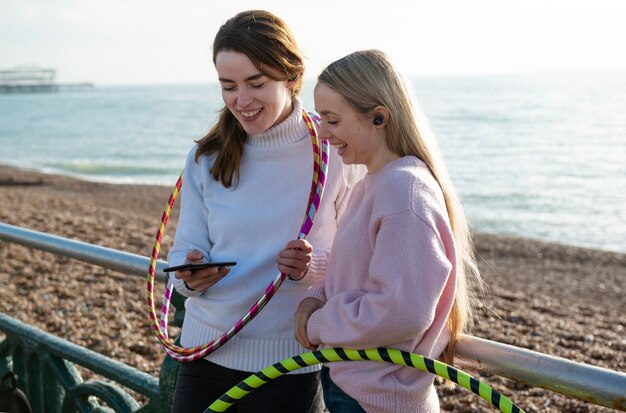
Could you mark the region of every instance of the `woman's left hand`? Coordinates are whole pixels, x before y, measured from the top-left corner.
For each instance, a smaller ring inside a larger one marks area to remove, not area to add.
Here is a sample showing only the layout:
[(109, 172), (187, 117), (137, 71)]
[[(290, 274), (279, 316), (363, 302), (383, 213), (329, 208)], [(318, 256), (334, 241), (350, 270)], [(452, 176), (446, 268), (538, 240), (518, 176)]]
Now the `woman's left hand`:
[(295, 280), (300, 280), (305, 276), (312, 258), (313, 249), (311, 244), (307, 241), (303, 239), (298, 239), (287, 243), (283, 250), (280, 251), (277, 261), (279, 271), (288, 275)]
[(307, 324), (309, 319), (313, 313), (324, 306), (325, 302), (313, 297), (308, 297), (301, 301), (294, 315), (294, 335), (297, 341), (305, 348), (315, 351), (320, 343), (312, 343), (308, 337), (307, 328)]

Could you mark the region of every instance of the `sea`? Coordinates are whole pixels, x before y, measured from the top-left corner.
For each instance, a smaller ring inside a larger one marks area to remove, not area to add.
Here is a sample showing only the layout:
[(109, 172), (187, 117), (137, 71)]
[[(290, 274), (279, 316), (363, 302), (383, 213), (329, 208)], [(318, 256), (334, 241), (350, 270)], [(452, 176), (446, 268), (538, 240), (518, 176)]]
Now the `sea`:
[[(514, 75), (447, 77), (422, 77), (410, 79), (420, 104), (436, 132), (441, 151), (472, 227), (478, 231), (525, 237), (611, 251), (626, 252), (626, 71), (605, 71)], [(215, 84), (180, 84), (175, 85), (99, 86), (85, 90), (62, 91), (55, 93), (0, 94), (0, 164), (74, 176), (83, 179), (121, 184), (173, 185), (182, 169), (186, 155), (194, 140), (203, 136), (215, 120), (222, 105), (219, 86)], [(302, 98), (307, 108), (313, 108), (312, 93), (314, 82), (310, 80), (304, 84)]]

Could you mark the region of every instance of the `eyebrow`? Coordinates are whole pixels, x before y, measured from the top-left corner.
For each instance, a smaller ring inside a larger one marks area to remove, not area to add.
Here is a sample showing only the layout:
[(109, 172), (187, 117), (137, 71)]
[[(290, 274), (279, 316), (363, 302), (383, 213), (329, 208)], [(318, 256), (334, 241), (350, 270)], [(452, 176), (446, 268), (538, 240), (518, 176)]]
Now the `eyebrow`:
[[(262, 73), (260, 73), (250, 76), (243, 81), (249, 81), (256, 80), (264, 76)], [(218, 80), (221, 82), (233, 83), (237, 83), (233, 80), (232, 80), (225, 78), (220, 77)]]
[(337, 114), (329, 110), (327, 110), (319, 112), (320, 115), (328, 116), (329, 115), (334, 115), (336, 116)]

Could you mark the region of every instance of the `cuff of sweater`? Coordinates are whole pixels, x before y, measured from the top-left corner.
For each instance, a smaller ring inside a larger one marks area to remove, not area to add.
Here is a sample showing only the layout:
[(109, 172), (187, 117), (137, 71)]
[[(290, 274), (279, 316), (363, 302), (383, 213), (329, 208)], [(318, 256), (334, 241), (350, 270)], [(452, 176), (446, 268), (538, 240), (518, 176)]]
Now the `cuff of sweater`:
[(304, 298), (313, 297), (311, 298), (316, 298), (320, 300), (325, 302), (326, 300), (324, 288), (324, 283), (322, 282), (318, 282), (318, 283), (309, 288), (306, 292)]
[(322, 324), (319, 316), (320, 314), (320, 310), (316, 310), (316, 311), (312, 313), (308, 320), (306, 328), (308, 337), (310, 342), (315, 343), (321, 343), (323, 344), (320, 336), (322, 329), (321, 331)]
[(326, 273), (328, 257), (329, 253), (329, 249), (317, 249), (313, 251), (311, 263), (310, 263), (306, 273), (306, 277), (309, 277), (309, 280), (314, 281), (320, 280), (324, 277)]

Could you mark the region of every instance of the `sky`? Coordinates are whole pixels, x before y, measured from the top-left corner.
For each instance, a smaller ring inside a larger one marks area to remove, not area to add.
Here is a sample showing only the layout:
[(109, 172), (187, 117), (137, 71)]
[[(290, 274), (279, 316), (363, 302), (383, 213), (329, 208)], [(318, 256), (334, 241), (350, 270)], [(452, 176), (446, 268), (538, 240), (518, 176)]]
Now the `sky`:
[(29, 64), (57, 69), (57, 82), (93, 82), (98, 85), (202, 83), (216, 81), (216, 76), (211, 59), (212, 40), (220, 25), (239, 11), (250, 9), (265, 9), (278, 15), (291, 27), (306, 58), (306, 78), (313, 78), (329, 63), (355, 50), (377, 48), (386, 52), (407, 76), (481, 75), (614, 69), (626, 70), (626, 0), (422, 0), (324, 0), (318, 1), (268, 0), (264, 1), (236, 0), (0, 0), (0, 70)]

